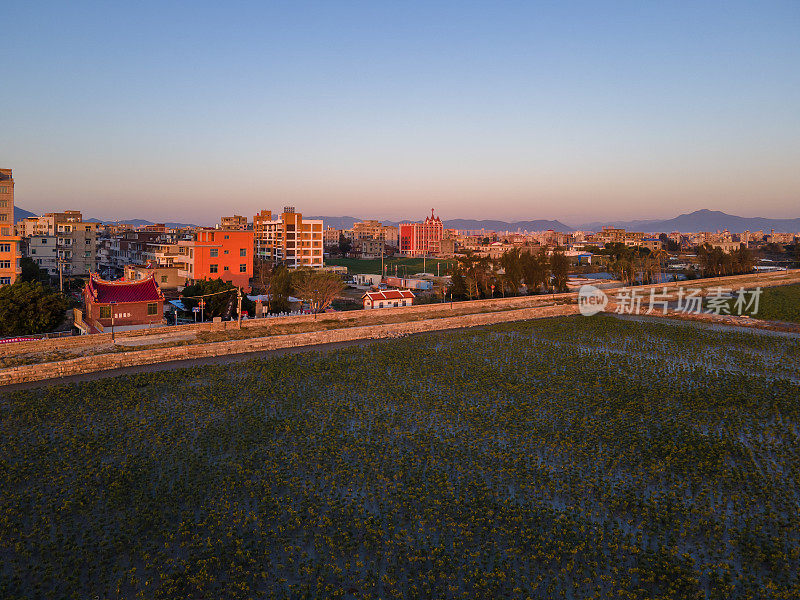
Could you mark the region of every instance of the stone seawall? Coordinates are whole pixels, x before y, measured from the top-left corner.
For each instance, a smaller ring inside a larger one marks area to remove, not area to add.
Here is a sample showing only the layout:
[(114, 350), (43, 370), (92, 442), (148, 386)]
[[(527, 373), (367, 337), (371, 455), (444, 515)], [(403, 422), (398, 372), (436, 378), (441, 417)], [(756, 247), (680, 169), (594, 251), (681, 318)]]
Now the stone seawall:
[[(111, 345), (111, 336), (107, 333), (99, 334), (49, 339), (0, 345), (0, 357), (17, 355), (27, 352), (56, 352)], [(800, 283), (800, 270), (711, 278), (682, 282), (682, 286), (705, 289), (716, 287), (761, 286), (765, 287), (795, 283)], [(319, 319), (334, 322), (363, 321), (365, 326), (370, 325), (370, 320), (379, 319), (382, 314), (424, 315), (429, 318), (446, 317), (452, 312), (449, 302), (369, 311), (348, 311), (319, 315)], [(478, 313), (491, 310), (508, 310), (529, 308), (556, 301), (573, 300), (576, 295), (575, 291), (562, 294), (512, 297), (458, 302), (453, 305), (455, 310)], [(219, 331), (238, 328), (235, 321), (216, 323), (211, 322), (176, 326), (156, 327), (141, 330), (121, 332), (116, 335), (117, 340), (132, 339), (144, 336), (193, 334), (205, 331)], [(242, 327), (267, 327), (271, 324), (289, 325), (314, 321), (313, 314), (271, 319), (255, 319), (242, 321)], [(642, 294), (649, 294), (650, 287), (660, 291), (664, 285), (635, 287)], [(676, 284), (665, 284), (668, 289), (676, 289)], [(615, 292), (613, 288), (604, 290), (610, 296)]]
[(0, 385), (6, 385), (47, 380), (56, 383), (58, 378), (121, 368), (192, 359), (340, 342), (397, 337), (417, 333), (485, 325), (522, 320), (577, 314), (577, 306), (572, 304), (558, 306), (538, 307), (420, 320), (403, 323), (373, 325), (285, 335), (281, 335), (168, 348), (112, 353), (48, 363), (17, 366), (0, 371)]

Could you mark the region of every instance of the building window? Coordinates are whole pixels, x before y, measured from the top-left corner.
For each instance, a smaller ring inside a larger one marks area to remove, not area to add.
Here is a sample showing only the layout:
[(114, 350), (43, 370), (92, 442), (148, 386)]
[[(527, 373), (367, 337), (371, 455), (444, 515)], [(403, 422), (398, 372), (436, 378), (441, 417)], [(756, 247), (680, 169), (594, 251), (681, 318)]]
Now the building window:
[[(0, 244), (0, 252), (10, 252), (11, 250), (11, 245), (9, 244)], [(35, 249), (34, 252), (35, 254)]]
[(218, 265), (216, 264), (211, 264), (209, 269), (210, 273), (218, 273)]
[(161, 283), (167, 283), (168, 281), (168, 276), (164, 275), (162, 276), (161, 277)]
[(229, 266), (225, 265), (227, 266), (224, 266), (224, 271), (229, 271)]
[(4, 207), (4, 208), (8, 206), (7, 201), (5, 200), (0, 200), (0, 207)]
[(218, 249), (214, 248), (210, 249), (210, 257), (218, 257)]
[(247, 252), (246, 248), (241, 248), (240, 251), (240, 257), (245, 257), (247, 256)]
[(11, 281), (10, 277), (0, 277), (0, 285), (7, 285), (11, 283)]
[(10, 269), (11, 267), (11, 262), (9, 261), (0, 261), (0, 269)]
[(111, 307), (109, 306), (103, 306), (101, 307), (100, 308), (100, 319), (110, 319), (111, 317)]
[(155, 315), (157, 315), (158, 305), (157, 303), (148, 303), (147, 308), (147, 312), (148, 316)]
[(226, 239), (226, 240), (230, 238), (230, 236), (228, 235), (224, 235), (224, 239)]
[(247, 269), (247, 265), (245, 264), (240, 264), (240, 273), (246, 273)]

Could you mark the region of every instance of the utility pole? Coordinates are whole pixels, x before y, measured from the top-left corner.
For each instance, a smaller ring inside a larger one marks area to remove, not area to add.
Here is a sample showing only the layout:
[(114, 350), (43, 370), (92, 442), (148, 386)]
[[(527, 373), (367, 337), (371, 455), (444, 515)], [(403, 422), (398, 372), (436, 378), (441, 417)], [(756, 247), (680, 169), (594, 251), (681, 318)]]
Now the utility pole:
[(114, 343), (115, 337), (115, 329), (114, 331), (115, 323), (115, 310), (116, 302), (112, 301), (111, 303), (110, 301), (111, 315), (111, 324), (112, 328), (111, 333), (111, 339), (112, 343)]
[(237, 312), (238, 316), (238, 328), (241, 329), (242, 315), (242, 296), (241, 287), (237, 288), (238, 304)]

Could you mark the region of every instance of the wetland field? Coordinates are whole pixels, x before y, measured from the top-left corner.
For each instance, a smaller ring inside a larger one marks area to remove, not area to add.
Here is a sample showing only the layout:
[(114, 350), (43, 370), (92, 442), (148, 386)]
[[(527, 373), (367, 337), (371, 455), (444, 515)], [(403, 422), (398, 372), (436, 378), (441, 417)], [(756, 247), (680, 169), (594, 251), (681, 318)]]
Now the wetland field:
[(331, 598), (358, 599), (637, 598), (716, 599), (800, 598), (800, 340), (797, 336), (723, 330), (694, 325), (625, 320), (607, 316), (546, 319), (430, 334), (341, 348), (0, 393), (0, 598), (59, 598)]

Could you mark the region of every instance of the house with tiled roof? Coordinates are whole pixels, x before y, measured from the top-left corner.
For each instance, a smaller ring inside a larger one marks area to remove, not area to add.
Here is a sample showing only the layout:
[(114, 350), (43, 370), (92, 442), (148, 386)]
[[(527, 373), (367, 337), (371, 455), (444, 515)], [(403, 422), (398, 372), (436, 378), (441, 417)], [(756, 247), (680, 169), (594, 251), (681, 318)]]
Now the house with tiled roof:
[(164, 324), (163, 310), (164, 296), (153, 276), (134, 281), (127, 280), (107, 281), (92, 273), (83, 291), (84, 308), (80, 324), (76, 318), (76, 325), (86, 333), (97, 333), (115, 331), (122, 331), (147, 328)]
[(366, 292), (362, 297), (363, 306), (364, 310), (405, 306), (411, 306), (415, 295), (409, 290), (385, 290), (381, 291)]

